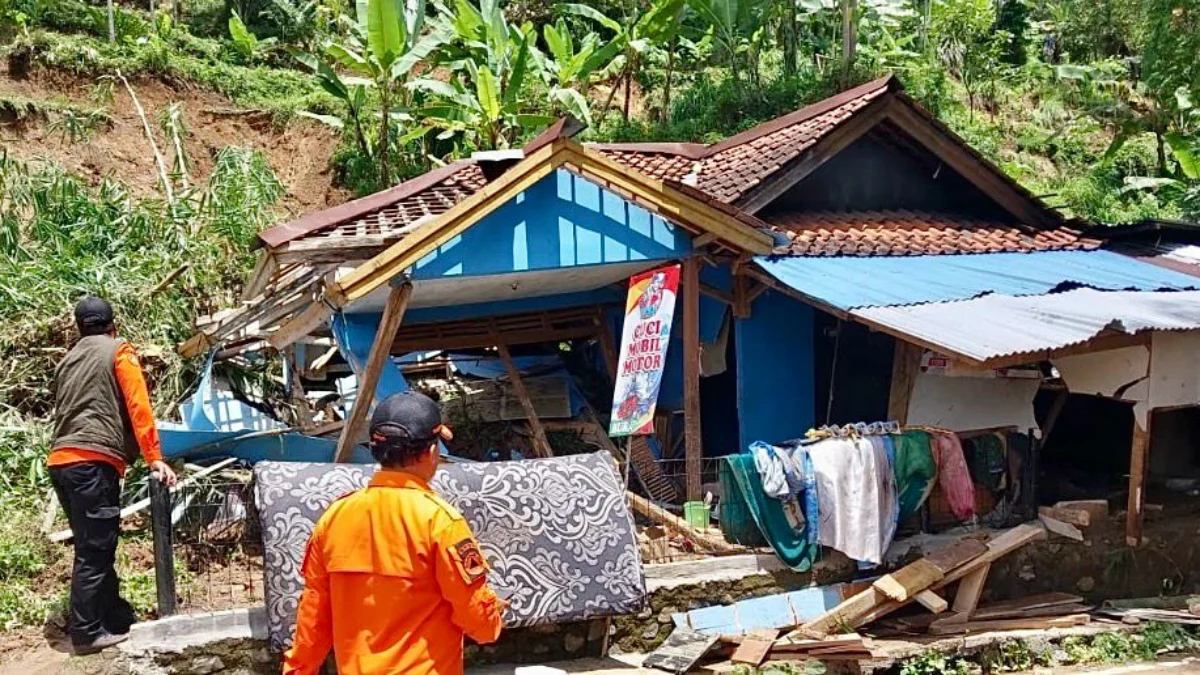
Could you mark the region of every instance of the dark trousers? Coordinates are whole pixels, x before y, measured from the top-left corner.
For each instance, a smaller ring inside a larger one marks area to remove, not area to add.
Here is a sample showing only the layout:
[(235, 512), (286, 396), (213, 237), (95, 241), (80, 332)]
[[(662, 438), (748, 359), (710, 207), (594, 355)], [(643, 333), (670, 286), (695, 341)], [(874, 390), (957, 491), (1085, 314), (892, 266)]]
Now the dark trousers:
[(119, 596), (119, 580), (114, 566), (120, 523), (120, 477), (113, 467), (102, 462), (83, 462), (49, 469), (51, 480), (66, 514), (73, 533), (74, 563), (70, 597), (71, 612), (70, 631), (72, 642), (77, 645), (88, 645), (103, 631), (115, 634), (127, 633), (136, 617), (131, 605)]

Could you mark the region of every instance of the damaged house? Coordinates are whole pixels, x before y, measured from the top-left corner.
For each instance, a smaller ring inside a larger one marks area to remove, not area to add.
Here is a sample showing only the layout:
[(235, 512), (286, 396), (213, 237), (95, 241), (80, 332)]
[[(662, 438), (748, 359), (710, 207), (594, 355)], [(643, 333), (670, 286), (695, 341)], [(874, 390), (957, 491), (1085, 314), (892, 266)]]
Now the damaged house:
[[(698, 501), (723, 486), (721, 457), (744, 454), (755, 441), (778, 444), (855, 425), (888, 422), (977, 442), (968, 461), (991, 466), (1006, 477), (976, 495), (972, 511), (982, 517), (1007, 504), (998, 526), (1036, 515), (1040, 480), (1053, 468), (1084, 469), (1078, 457), (1093, 456), (1099, 482), (1127, 476), (1127, 538), (1140, 542), (1150, 465), (1195, 473), (1200, 463), (1187, 441), (1200, 395), (1200, 277), (1126, 255), (1080, 222), (1068, 222), (967, 145), (886, 76), (713, 144), (675, 143), (586, 144), (575, 139), (578, 124), (564, 119), (521, 149), (476, 154), (373, 195), (286, 222), (260, 234), (261, 256), (238, 307), (200, 320), (182, 354), (240, 360), (268, 350), (283, 354), (297, 399), (332, 401), (330, 414), (305, 403), (300, 434), (327, 437), (326, 445), (305, 445), (303, 460), (364, 461), (365, 422), (371, 403), (429, 374), (457, 372), (504, 383), (494, 395), (476, 392), (490, 417), (521, 423), (519, 437), (495, 441), (503, 458), (556, 456), (559, 432), (574, 432), (623, 459), (628, 451), (637, 490), (662, 506)], [(681, 265), (680, 287), (652, 436), (609, 440), (603, 422), (617, 365), (628, 278), (674, 262)], [(964, 519), (936, 492), (923, 507), (922, 526), (949, 525)], [(1069, 498), (1089, 497), (1089, 479), (1071, 476)], [(602, 383), (599, 396), (578, 384), (587, 371)], [(984, 445), (990, 453), (999, 436), (1001, 459), (981, 459)], [(281, 444), (271, 459), (294, 459)]]

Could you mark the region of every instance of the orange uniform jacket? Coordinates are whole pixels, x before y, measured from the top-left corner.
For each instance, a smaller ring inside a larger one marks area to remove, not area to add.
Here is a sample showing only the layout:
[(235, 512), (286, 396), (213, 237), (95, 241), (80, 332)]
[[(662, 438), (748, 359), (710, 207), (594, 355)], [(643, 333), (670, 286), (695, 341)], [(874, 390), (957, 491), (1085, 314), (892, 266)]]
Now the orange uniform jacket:
[[(145, 460), (149, 464), (162, 459), (161, 445), (145, 379), (135, 349), (126, 341), (118, 347), (114, 360), (114, 374), (121, 392), (140, 449)], [(122, 477), (127, 467), (121, 460), (106, 454), (80, 448), (60, 448), (49, 455), (48, 466), (62, 466), (87, 461), (97, 461), (112, 465)]]
[(455, 509), (437, 496), (425, 481), (402, 471), (380, 470), (367, 487), (335, 502), (317, 523), (308, 546), (302, 570), (306, 584), (297, 613), (294, 645), (284, 656), (283, 674), (307, 675), (317, 673), (332, 646), (340, 675), (371, 674), (458, 675), (463, 672), (463, 634), (481, 643), (494, 642), (501, 631), (503, 603), (486, 583), (487, 568), (467, 522)]

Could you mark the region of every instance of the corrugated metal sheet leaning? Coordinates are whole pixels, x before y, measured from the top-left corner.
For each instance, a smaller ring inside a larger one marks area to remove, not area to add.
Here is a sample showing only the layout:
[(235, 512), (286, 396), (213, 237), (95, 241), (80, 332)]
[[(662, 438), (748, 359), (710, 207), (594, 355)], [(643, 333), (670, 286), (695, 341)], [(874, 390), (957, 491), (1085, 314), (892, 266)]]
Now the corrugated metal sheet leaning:
[(968, 300), (904, 306), (875, 307), (852, 310), (850, 316), (941, 347), (952, 353), (980, 362), (1006, 357), (1045, 352), (1081, 344), (1110, 331), (1132, 335), (1146, 331), (1200, 330), (1200, 291), (1157, 292), (1153, 291), (1104, 291), (1086, 288), (1057, 293), (1031, 296), (991, 295)]
[(755, 257), (755, 263), (778, 281), (806, 296), (842, 311), (873, 307), (910, 305), (965, 300), (989, 294), (1020, 296), (1045, 294), (1071, 286), (1082, 286), (1111, 291), (1199, 290), (1200, 279), (1139, 261), (1110, 251), (1048, 251), (1033, 253), (992, 253), (968, 255), (853, 257)]

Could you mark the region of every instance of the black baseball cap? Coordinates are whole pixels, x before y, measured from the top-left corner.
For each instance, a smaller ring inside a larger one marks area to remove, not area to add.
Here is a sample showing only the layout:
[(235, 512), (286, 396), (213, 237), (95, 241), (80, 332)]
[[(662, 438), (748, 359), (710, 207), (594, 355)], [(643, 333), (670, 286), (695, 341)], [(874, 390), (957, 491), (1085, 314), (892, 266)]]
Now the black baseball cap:
[(441, 408), (435, 401), (423, 394), (413, 391), (407, 391), (390, 396), (377, 405), (372, 415), (370, 428), (372, 439), (407, 442), (432, 442), (439, 436), (448, 441), (452, 436), (442, 422)]
[(91, 329), (105, 327), (112, 325), (114, 321), (113, 307), (105, 300), (95, 296), (89, 296), (82, 299), (75, 307), (74, 314), (77, 327), (81, 329)]

